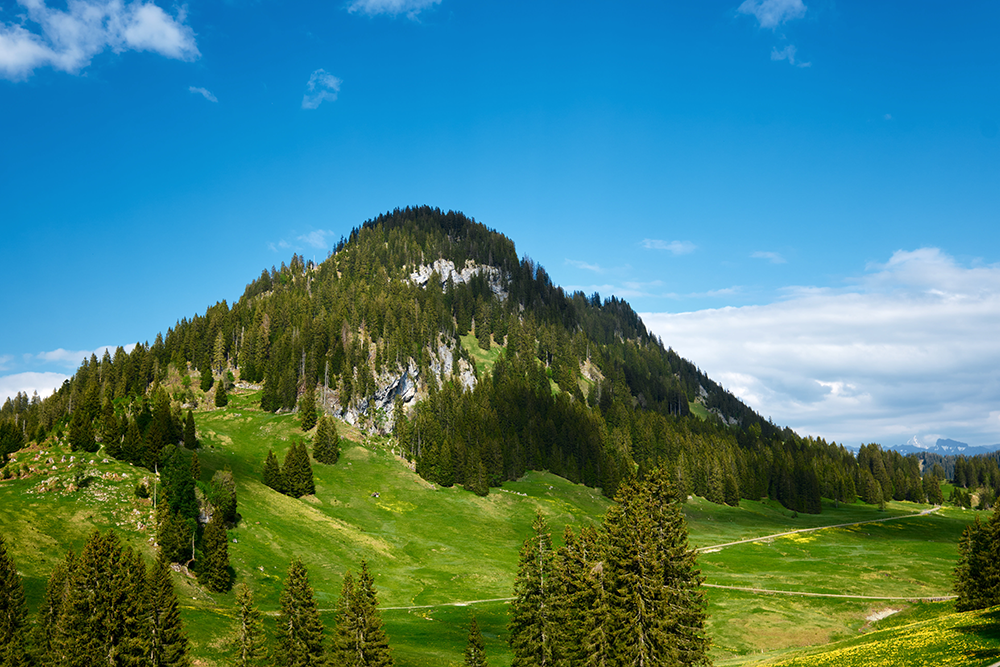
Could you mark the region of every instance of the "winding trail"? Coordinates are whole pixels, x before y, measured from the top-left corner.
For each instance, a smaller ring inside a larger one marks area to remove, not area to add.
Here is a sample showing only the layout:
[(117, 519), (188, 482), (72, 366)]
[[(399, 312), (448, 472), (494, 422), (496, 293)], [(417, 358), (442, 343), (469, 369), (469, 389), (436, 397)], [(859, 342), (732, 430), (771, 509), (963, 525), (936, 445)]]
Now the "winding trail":
[(699, 553), (707, 553), (717, 551), (730, 546), (767, 540), (797, 534), (819, 531), (829, 529), (884, 522), (906, 519), (928, 515), (937, 511), (940, 507), (933, 507), (916, 513), (893, 517), (838, 524), (793, 530), (780, 533), (746, 539), (715, 545), (699, 547), (694, 550)]

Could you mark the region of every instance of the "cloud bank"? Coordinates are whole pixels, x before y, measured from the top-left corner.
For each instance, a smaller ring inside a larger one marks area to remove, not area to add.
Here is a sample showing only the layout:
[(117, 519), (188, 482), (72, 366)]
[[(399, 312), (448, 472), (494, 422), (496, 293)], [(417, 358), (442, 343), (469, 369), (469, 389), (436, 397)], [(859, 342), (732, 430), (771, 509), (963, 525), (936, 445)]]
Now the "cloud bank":
[(897, 252), (884, 264), (873, 264), (846, 289), (789, 288), (785, 300), (766, 305), (715, 309), (680, 314), (650, 313), (641, 315), (650, 330), (763, 415), (798, 431), (853, 445), (873, 441), (888, 445), (901, 444), (914, 436), (926, 444), (946, 436), (975, 445), (1000, 444), (1000, 378), (993, 370), (1000, 366), (1000, 348), (995, 339), (1000, 326), (1000, 265), (965, 267), (936, 248)]
[(0, 404), (8, 398), (13, 398), (20, 392), (25, 393), (30, 398), (36, 391), (40, 398), (47, 398), (71, 376), (53, 372), (25, 372), (0, 377)]
[(182, 9), (173, 18), (152, 2), (123, 2), (119, 0), (69, 0), (65, 11), (48, 7), (43, 0), (17, 0), (27, 13), (19, 16), (20, 23), (0, 23), (0, 76), (13, 80), (25, 80), (38, 68), (49, 66), (60, 71), (77, 73), (89, 65), (94, 57), (107, 49), (117, 53), (128, 51), (149, 51), (174, 59), (190, 61), (200, 57), (192, 29), (185, 24), (186, 17)]

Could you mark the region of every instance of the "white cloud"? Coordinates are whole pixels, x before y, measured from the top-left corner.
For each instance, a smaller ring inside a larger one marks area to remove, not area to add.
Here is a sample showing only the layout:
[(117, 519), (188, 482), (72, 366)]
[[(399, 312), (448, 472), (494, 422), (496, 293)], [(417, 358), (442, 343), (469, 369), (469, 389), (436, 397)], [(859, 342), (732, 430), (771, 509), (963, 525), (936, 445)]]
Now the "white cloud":
[(326, 240), (327, 237), (334, 234), (334, 232), (329, 230), (315, 230), (304, 235), (299, 236), (297, 239), (315, 248), (323, 250), (328, 249), (329, 245)]
[(202, 95), (205, 99), (211, 102), (216, 103), (218, 102), (216, 96), (206, 89), (202, 87), (197, 87), (191, 86), (189, 88), (189, 92)]
[(62, 385), (71, 376), (53, 372), (25, 372), (0, 377), (0, 403), (17, 395), (18, 392), (22, 392), (31, 397), (34, 392), (38, 393), (39, 397), (45, 398), (51, 395), (53, 391)]
[(606, 271), (600, 265), (592, 264), (577, 260), (566, 259), (565, 263), (580, 269), (590, 271), (597, 273), (603, 273)]
[(896, 252), (887, 263), (872, 265), (848, 289), (793, 288), (787, 299), (767, 305), (720, 308), (680, 314), (650, 313), (642, 316), (648, 327), (679, 353), (692, 361), (763, 415), (804, 434), (817, 435), (854, 445), (873, 440), (888, 445), (901, 444), (915, 435), (924, 442), (940, 434), (975, 445), (1000, 444), (1000, 378), (992, 370), (1000, 366), (1000, 348), (995, 339), (1000, 326), (1000, 266), (963, 267), (936, 248)]
[(663, 250), (668, 251), (675, 255), (689, 254), (695, 251), (698, 246), (688, 241), (673, 241), (667, 242), (663, 240), (655, 239), (644, 239), (641, 244), (644, 248), (658, 250)]
[(765, 259), (774, 264), (783, 264), (787, 262), (778, 252), (758, 251), (751, 254), (751, 258)]
[(336, 101), (342, 83), (341, 79), (326, 72), (322, 69), (318, 69), (312, 73), (307, 84), (307, 91), (303, 97), (302, 104), (302, 109), (316, 109), (325, 100)]
[[(36, 354), (25, 355), (25, 361), (36, 363), (45, 363), (64, 366), (73, 369), (77, 368), (84, 360), (88, 359), (93, 355), (100, 359), (106, 351), (113, 356), (118, 346), (102, 346), (96, 349), (75, 351), (59, 348), (55, 350), (41, 352)], [(130, 352), (135, 348), (135, 343), (124, 346), (125, 352)]]
[(408, 18), (415, 19), (421, 11), (439, 4), (442, 0), (352, 0), (348, 6), (348, 11), (352, 13), (360, 13), (372, 16), (383, 14), (394, 16), (405, 14)]
[(18, 24), (0, 23), (0, 76), (13, 80), (25, 80), (38, 68), (49, 66), (65, 72), (76, 73), (88, 66), (95, 56), (107, 49), (117, 53), (132, 50), (154, 52), (172, 59), (193, 60), (200, 56), (192, 29), (185, 24), (186, 15), (180, 10), (176, 17), (171, 17), (155, 4), (138, 1), (129, 3), (121, 0), (69, 0), (65, 11), (48, 7), (43, 0), (18, 0), (27, 13)]
[(798, 61), (796, 56), (797, 50), (794, 45), (789, 45), (779, 51), (776, 47), (772, 47), (771, 58), (772, 61), (778, 61), (787, 60), (791, 65), (802, 68), (810, 67), (812, 62), (804, 62)]
[(801, 0), (746, 0), (737, 8), (737, 12), (748, 15), (753, 15), (758, 21), (760, 27), (773, 29), (790, 20), (801, 18), (805, 15), (807, 8)]

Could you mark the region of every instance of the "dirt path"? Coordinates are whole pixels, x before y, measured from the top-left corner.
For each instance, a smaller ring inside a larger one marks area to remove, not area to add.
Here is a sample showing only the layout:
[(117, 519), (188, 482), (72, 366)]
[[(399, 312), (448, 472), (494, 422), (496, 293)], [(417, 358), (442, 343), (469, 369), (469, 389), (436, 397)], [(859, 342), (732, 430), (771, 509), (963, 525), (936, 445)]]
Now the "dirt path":
[(954, 599), (954, 596), (917, 597), (919, 596), (899, 597), (874, 596), (802, 592), (764, 589), (760, 588), (731, 586), (703, 583), (702, 587), (731, 590), (759, 594), (768, 594), (794, 596), (828, 598), (892, 601), (942, 601)]
[(940, 508), (934, 507), (915, 513), (901, 516), (838, 524), (816, 527), (799, 529), (775, 534), (751, 538), (710, 546), (698, 547), (695, 551), (699, 553), (704, 553), (721, 550), (726, 547), (766, 540), (797, 534), (819, 531), (828, 529), (891, 521), (923, 516), (936, 512)]

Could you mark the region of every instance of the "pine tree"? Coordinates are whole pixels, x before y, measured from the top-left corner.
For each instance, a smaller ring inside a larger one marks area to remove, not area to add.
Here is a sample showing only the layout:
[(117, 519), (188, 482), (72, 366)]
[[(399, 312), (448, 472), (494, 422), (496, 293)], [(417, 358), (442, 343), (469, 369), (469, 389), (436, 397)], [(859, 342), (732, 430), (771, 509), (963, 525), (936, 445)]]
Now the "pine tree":
[(42, 664), (50, 664), (58, 662), (55, 651), (59, 620), (61, 616), (65, 600), (68, 596), (69, 586), (76, 560), (74, 551), (69, 551), (63, 560), (57, 563), (50, 574), (43, 603), (38, 615), (38, 621), (35, 628), (33, 644), (37, 653), (37, 663)]
[(705, 616), (700, 573), (695, 567), (695, 552), (688, 549), (686, 525), (673, 492), (662, 471), (656, 468), (643, 483), (633, 480), (621, 486), (616, 497), (617, 504), (609, 510), (604, 524), (608, 540), (608, 564), (612, 580), (610, 604), (614, 621), (610, 635), (616, 661), (630, 665), (651, 665), (668, 664), (693, 665), (706, 663), (707, 641), (704, 635)]
[(229, 590), (231, 583), (230, 564), (228, 554), (228, 538), (223, 517), (215, 513), (205, 528), (203, 539), (203, 563), (199, 570), (199, 579), (206, 587), (215, 592), (224, 592)]
[(296, 498), (306, 495), (315, 494), (314, 478), (309, 455), (304, 443), (300, 441), (292, 444), (286, 455), (281, 471), (284, 479), (284, 489), (286, 494)]
[(201, 478), (201, 467), (199, 457), (197, 452), (193, 451), (191, 456), (190, 469), (192, 480), (197, 483)]
[(366, 562), (362, 560), (361, 571), (356, 587), (351, 573), (346, 573), (338, 607), (334, 662), (345, 667), (390, 667), (394, 664), (378, 608), (377, 597), (373, 579)]
[(26, 638), (28, 610), (21, 579), (13, 559), (8, 552), (4, 537), (0, 533), (0, 664), (4, 667), (26, 664)]
[(203, 362), (203, 363), (200, 367), (200, 383), (199, 385), (201, 390), (206, 393), (211, 390), (214, 383), (214, 379), (211, 368), (208, 364)]
[(216, 337), (213, 350), (213, 367), (217, 373), (222, 374), (226, 368), (225, 343), (225, 338), (223, 333), (220, 329)]
[(264, 485), (280, 493), (285, 493), (285, 482), (282, 470), (273, 451), (269, 450), (267, 457), (264, 464), (262, 476), (262, 481)]
[(277, 623), (278, 650), (275, 657), (280, 667), (325, 667), (326, 662), (323, 644), (323, 629), (305, 566), (296, 558), (291, 561), (283, 590), (280, 596), (280, 610)]
[(218, 513), (226, 524), (234, 525), (238, 519), (237, 510), (237, 492), (235, 480), (231, 470), (217, 470), (213, 475), (211, 485), (210, 501), (213, 507), (214, 513)]
[(464, 667), (488, 667), (488, 663), (485, 652), (485, 644), (475, 616), (471, 618), (469, 634), (466, 648), (464, 654)]
[(317, 428), (313, 443), (313, 457), (317, 462), (330, 465), (334, 464), (338, 461), (340, 453), (339, 440), (335, 426), (332, 420), (325, 415), (321, 415), (319, 419)]
[(178, 603), (170, 575), (170, 569), (165, 559), (160, 557), (150, 569), (147, 582), (147, 604), (149, 641), (148, 660), (149, 667), (186, 667), (190, 665), (188, 641), (180, 617)]
[(225, 407), (228, 403), (228, 397), (225, 378), (220, 378), (216, 386), (215, 392), (214, 403), (216, 407)]
[(534, 534), (525, 541), (520, 553), (519, 564), (514, 584), (515, 599), (511, 604), (511, 619), (508, 625), (510, 634), (508, 639), (514, 655), (511, 667), (540, 667), (553, 665), (553, 640), (556, 633), (555, 619), (552, 613), (553, 585), (553, 555), (549, 530), (543, 517), (539, 512), (533, 525)]
[(138, 664), (147, 652), (148, 636), (144, 622), (145, 606), (144, 602), (145, 566), (139, 555), (130, 548), (122, 546), (112, 530), (103, 535), (95, 530), (88, 540), (79, 557), (74, 561), (59, 614), (52, 644), (60, 657), (59, 664), (71, 667), (107, 664), (110, 656), (119, 664)]
[(199, 445), (196, 435), (196, 429), (192, 411), (189, 409), (186, 416), (185, 421), (183, 439), (185, 447), (189, 449), (196, 449)]
[(237, 595), (237, 603), (239, 607), (239, 616), (233, 638), (233, 645), (236, 667), (259, 667), (266, 664), (268, 660), (268, 654), (261, 613), (254, 604), (253, 595), (249, 587), (244, 583), (239, 588)]
[(955, 607), (958, 612), (985, 608), (1000, 603), (1000, 507), (993, 512), (989, 520), (984, 525), (978, 517), (964, 530), (959, 543), (959, 560), (954, 572), (955, 576), (954, 589), (957, 596)]
[(317, 419), (315, 389), (310, 383), (299, 402), (299, 411), (301, 422), (301, 430), (308, 431), (316, 425)]

